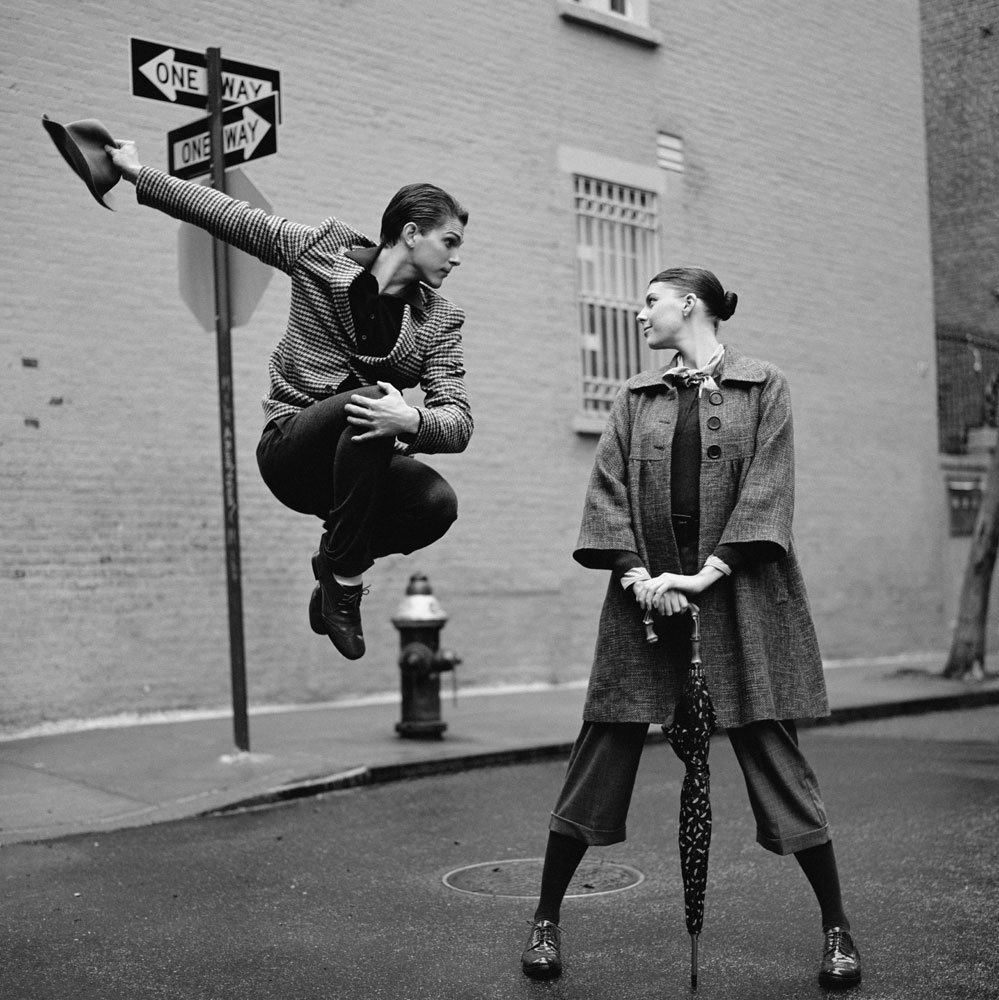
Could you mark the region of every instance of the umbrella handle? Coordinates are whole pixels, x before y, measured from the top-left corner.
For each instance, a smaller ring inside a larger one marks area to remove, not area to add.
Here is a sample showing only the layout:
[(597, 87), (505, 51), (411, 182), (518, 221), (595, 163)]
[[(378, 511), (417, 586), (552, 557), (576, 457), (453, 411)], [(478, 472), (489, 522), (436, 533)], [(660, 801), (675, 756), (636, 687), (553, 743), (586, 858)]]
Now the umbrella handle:
[(688, 610), (690, 613), (692, 621), (692, 641), (698, 642), (701, 638), (700, 631), (700, 615), (699, 608), (696, 604), (688, 603)]
[[(658, 642), (658, 637), (655, 631), (653, 617), (651, 611), (646, 611), (642, 622), (645, 628), (645, 641), (650, 644)], [(693, 632), (692, 639), (697, 642), (700, 638), (699, 615), (699, 607), (695, 604), (688, 602), (687, 609), (691, 615), (693, 626)]]
[(645, 641), (650, 644), (658, 642), (658, 637), (655, 630), (651, 611), (647, 611), (643, 619), (643, 624), (645, 627)]

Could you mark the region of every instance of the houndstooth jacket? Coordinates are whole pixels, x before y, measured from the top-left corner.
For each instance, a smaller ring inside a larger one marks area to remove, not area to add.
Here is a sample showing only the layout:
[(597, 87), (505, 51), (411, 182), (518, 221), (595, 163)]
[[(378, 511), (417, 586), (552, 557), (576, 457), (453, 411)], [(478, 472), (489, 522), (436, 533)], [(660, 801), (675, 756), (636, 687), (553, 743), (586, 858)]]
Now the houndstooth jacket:
[(142, 167), (136, 183), (138, 201), (206, 230), (220, 239), (287, 273), (291, 279), (291, 307), (286, 331), (269, 360), (270, 391), (263, 401), (265, 421), (298, 411), (331, 395), (349, 374), (357, 374), (365, 384), (386, 380), (400, 390), (420, 385), (424, 393), (419, 430), (404, 446), (404, 453), (461, 452), (468, 444), (473, 426), (464, 379), (465, 372), (461, 335), (464, 312), (425, 284), (417, 286), (405, 303), (400, 336), (387, 357), (357, 355), (348, 289), (372, 254), (373, 242), (332, 217), (316, 227), (298, 224), (253, 208), (211, 188), (183, 181), (150, 167)]

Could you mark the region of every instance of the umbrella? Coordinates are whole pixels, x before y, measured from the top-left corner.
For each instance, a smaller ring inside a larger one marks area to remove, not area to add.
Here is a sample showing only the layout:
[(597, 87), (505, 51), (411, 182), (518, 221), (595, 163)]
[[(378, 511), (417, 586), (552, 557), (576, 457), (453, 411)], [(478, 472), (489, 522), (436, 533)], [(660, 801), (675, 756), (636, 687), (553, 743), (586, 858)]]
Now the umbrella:
[(691, 603), (689, 609), (692, 618), (691, 657), (690, 667), (672, 724), (664, 728), (666, 737), (676, 754), (686, 767), (681, 792), (678, 838), (684, 891), (686, 926), (691, 938), (691, 989), (697, 990), (698, 937), (702, 929), (711, 829), (710, 789), (708, 759), (711, 735), (716, 725), (715, 711), (706, 684), (700, 653), (700, 632), (699, 609)]

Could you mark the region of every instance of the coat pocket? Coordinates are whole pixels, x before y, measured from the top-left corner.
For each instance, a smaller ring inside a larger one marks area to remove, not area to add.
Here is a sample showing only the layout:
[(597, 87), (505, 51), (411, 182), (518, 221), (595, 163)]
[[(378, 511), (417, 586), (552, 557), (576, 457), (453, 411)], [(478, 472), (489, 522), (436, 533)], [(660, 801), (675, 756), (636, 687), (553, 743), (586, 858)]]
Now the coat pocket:
[(667, 461), (671, 455), (672, 433), (668, 423), (664, 420), (652, 422), (651, 426), (647, 425), (636, 427), (630, 442), (630, 453), (629, 458), (633, 461)]

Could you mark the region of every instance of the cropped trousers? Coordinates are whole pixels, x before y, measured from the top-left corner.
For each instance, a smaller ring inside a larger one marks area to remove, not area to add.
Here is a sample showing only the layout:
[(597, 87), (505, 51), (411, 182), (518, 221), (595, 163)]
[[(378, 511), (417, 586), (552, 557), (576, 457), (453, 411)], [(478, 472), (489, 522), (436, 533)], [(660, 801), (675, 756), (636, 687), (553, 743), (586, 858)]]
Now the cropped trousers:
[[(741, 767), (757, 827), (757, 842), (767, 850), (782, 856), (830, 841), (827, 819), (816, 777), (798, 746), (796, 727), (792, 721), (765, 720), (725, 731)], [(563, 787), (551, 815), (549, 828), (593, 846), (616, 844), (626, 839), (626, 822), (639, 764), (646, 742), (649, 723), (584, 723), (571, 754)]]

